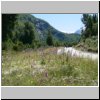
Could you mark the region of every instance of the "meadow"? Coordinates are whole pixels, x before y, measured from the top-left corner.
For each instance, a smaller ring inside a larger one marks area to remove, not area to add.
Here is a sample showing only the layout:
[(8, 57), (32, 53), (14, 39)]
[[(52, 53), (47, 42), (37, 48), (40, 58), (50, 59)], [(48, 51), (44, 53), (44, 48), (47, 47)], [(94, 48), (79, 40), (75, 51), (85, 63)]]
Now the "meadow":
[(29, 49), (21, 51), (15, 51), (7, 50), (9, 51), (3, 50), (2, 53), (2, 86), (97, 86), (98, 84), (98, 60), (93, 60), (84, 58), (76, 57), (72, 57), (68, 54), (57, 55), (57, 51), (58, 47), (49, 47), (47, 48), (31, 49)]

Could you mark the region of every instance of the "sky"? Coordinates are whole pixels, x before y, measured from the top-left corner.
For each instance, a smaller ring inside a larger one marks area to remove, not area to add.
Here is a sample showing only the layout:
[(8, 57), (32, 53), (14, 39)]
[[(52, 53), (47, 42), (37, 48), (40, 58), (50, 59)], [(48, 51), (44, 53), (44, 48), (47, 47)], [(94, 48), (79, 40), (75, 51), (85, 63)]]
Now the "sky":
[(52, 26), (56, 29), (62, 32), (69, 33), (73, 33), (78, 30), (84, 26), (82, 22), (81, 23), (82, 14), (31, 14), (34, 16), (38, 18), (42, 19), (46, 21)]

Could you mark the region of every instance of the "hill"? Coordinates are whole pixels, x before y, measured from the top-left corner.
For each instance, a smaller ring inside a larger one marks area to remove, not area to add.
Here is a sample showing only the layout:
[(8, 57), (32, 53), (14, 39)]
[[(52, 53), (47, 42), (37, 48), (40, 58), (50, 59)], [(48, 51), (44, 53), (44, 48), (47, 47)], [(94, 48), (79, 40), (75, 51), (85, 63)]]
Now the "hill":
[(81, 34), (81, 29), (79, 29), (74, 32), (76, 34)]
[(78, 42), (80, 38), (80, 35), (76, 34), (72, 33), (74, 34), (70, 34), (64, 33), (59, 31), (53, 27), (47, 22), (41, 19), (40, 19), (28, 14), (20, 14), (18, 19), (21, 24), (25, 24), (23, 23), (28, 22), (32, 23), (32, 24), (35, 28), (35, 32), (38, 34), (36, 34), (39, 38), (39, 39), (43, 41), (44, 40), (45, 41), (47, 37), (48, 31), (49, 30), (50, 30), (53, 37), (53, 38), (62, 42), (62, 41), (67, 42), (73, 42), (71, 43), (76, 42)]

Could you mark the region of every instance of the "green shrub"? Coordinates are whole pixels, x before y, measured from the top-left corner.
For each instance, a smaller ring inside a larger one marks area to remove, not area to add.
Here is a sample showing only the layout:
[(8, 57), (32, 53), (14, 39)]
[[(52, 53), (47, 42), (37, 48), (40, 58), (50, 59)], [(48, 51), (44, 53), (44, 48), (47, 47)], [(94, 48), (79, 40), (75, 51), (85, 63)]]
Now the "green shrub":
[(2, 50), (7, 50), (7, 42), (3, 42), (2, 45)]
[(18, 45), (14, 45), (13, 48), (13, 50), (18, 51)]
[(92, 36), (88, 38), (87, 38), (83, 41), (81, 41), (76, 47), (76, 48), (80, 48), (79, 49), (91, 52), (98, 52), (98, 37), (96, 36)]
[(24, 46), (22, 42), (18, 41), (17, 42), (15, 45), (14, 43), (13, 50), (17, 51), (25, 49), (24, 48)]
[(41, 61), (42, 66), (43, 65), (45, 65), (45, 60), (43, 58)]
[(12, 49), (14, 44), (11, 39), (6, 40), (8, 41), (2, 43), (2, 49), (5, 50), (11, 50)]

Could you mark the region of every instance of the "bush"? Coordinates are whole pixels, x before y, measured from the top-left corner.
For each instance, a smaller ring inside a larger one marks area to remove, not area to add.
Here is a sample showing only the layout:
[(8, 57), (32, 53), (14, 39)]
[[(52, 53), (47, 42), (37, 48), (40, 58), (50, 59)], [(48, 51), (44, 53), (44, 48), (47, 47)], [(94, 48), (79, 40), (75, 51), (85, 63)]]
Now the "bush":
[(8, 43), (4, 42), (2, 44), (2, 50), (7, 50), (7, 44)]
[(45, 60), (43, 58), (41, 61), (42, 66), (43, 65), (45, 65)]
[(92, 52), (98, 52), (98, 36), (92, 36), (88, 38), (87, 38), (83, 41), (82, 41), (75, 47), (77, 48), (81, 49), (80, 50)]
[(18, 51), (18, 45), (14, 45), (13, 48), (13, 50)]
[(18, 51), (25, 49), (24, 48), (24, 46), (22, 42), (18, 41), (17, 42), (15, 45), (14, 43), (13, 50)]
[(6, 40), (8, 41), (2, 43), (2, 49), (5, 50), (11, 50), (12, 49), (14, 44), (11, 39)]

